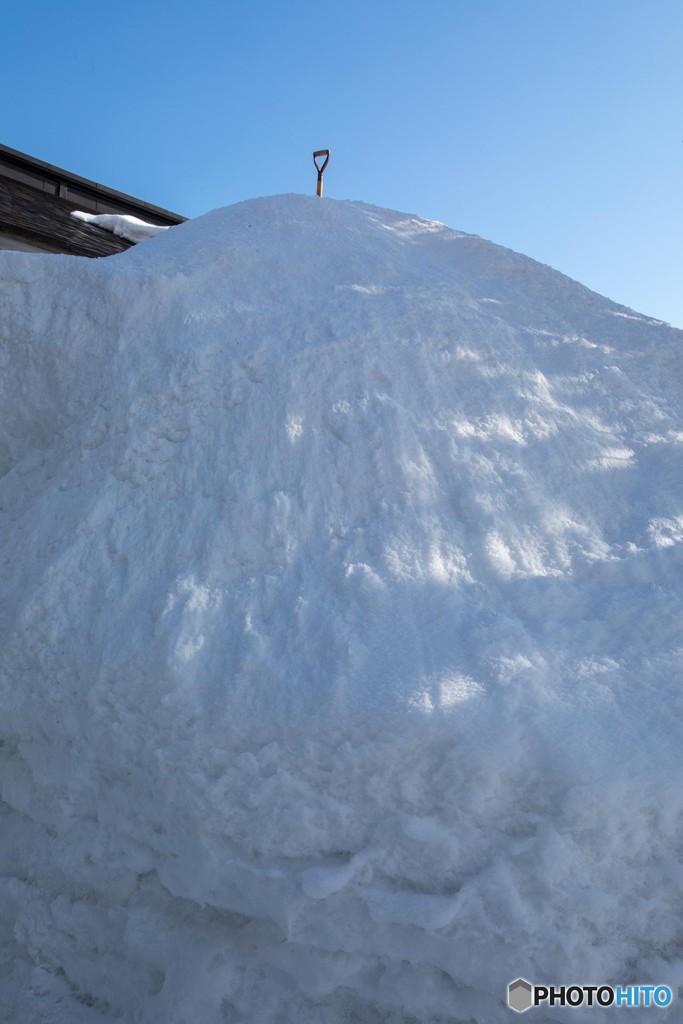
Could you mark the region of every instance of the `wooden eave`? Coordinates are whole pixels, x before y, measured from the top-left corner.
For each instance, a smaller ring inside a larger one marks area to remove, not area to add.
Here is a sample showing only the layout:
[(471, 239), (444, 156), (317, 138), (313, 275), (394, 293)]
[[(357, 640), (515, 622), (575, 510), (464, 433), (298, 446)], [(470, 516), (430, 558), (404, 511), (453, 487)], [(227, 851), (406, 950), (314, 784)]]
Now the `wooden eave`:
[(4, 146), (0, 146), (0, 233), (50, 251), (92, 257), (112, 255), (130, 248), (133, 243), (98, 226), (73, 218), (70, 213), (77, 210), (98, 214), (106, 213), (131, 215), (150, 223), (167, 226), (182, 223), (186, 218), (83, 178)]
[(19, 183), (0, 178), (0, 232), (27, 242), (44, 245), (47, 251), (67, 253), (73, 255), (93, 257), (106, 256), (121, 252), (131, 247), (132, 243), (97, 226), (89, 224), (71, 216), (72, 211), (78, 209), (77, 205)]

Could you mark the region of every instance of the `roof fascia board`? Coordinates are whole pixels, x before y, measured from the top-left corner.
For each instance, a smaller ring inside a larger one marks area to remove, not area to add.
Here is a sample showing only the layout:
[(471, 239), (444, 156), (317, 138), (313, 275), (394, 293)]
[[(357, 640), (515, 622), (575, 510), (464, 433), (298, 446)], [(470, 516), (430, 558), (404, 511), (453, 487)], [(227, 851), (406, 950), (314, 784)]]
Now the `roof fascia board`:
[(171, 223), (176, 224), (184, 222), (186, 218), (167, 210), (95, 182), (6, 146), (0, 144), (0, 160), (5, 160), (26, 169), (35, 171), (55, 179), (57, 186), (61, 182), (70, 183), (86, 191), (123, 204), (130, 207), (139, 208), (141, 212), (148, 212)]

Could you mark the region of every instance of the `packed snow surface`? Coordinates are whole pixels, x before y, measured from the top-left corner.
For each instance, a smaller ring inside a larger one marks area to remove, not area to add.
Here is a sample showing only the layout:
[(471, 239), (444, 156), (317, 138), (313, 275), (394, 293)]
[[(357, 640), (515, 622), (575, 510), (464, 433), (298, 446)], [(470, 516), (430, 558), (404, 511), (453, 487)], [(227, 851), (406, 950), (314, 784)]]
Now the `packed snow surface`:
[[(219, 210), (105, 261), (7, 252), (0, 258), (2, 575), (0, 821), (1, 1015), (20, 1024), (381, 1024), (495, 1024), (510, 1020), (506, 984), (520, 975), (537, 984), (683, 983), (681, 939), (681, 577), (683, 537), (681, 332), (622, 308), (523, 256), (432, 222), (360, 204), (285, 195)], [(577, 1021), (582, 1012), (556, 1007), (535, 1020)], [(673, 1022), (681, 1005), (643, 1012)], [(590, 1021), (612, 1021), (616, 1010), (595, 1008)]]
[(138, 243), (153, 237), (168, 230), (168, 226), (155, 225), (144, 221), (131, 215), (105, 214), (96, 215), (81, 211), (73, 211), (71, 216), (82, 221), (93, 224), (111, 232), (133, 243)]

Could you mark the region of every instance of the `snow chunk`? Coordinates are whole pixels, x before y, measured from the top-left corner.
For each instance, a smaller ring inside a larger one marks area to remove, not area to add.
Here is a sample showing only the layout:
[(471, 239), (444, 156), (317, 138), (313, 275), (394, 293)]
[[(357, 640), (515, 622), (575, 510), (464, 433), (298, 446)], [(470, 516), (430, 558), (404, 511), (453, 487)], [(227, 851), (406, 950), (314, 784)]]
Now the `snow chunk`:
[(136, 243), (149, 239), (167, 231), (169, 227), (152, 224), (130, 215), (120, 215), (106, 214), (96, 215), (80, 211), (72, 211), (71, 216), (82, 221), (93, 224), (111, 232), (131, 242)]

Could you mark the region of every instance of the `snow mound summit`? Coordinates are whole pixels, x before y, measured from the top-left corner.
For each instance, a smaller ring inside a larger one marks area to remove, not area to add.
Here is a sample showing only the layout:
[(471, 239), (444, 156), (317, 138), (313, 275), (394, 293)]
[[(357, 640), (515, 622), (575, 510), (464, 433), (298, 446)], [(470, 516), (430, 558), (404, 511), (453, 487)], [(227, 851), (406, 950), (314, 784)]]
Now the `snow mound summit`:
[[(682, 984), (680, 835), (682, 491), (681, 332), (616, 305), (532, 260), (435, 223), (363, 205), (290, 196), (246, 202), (187, 223), (107, 261), (10, 253), (0, 255), (2, 542), (0, 676), (0, 989), (8, 1020), (74, 1024), (435, 1024), (495, 1024), (509, 1020), (507, 984), (520, 976), (539, 984)], [(574, 1021), (577, 1012), (554, 1007), (545, 1021)], [(673, 1022), (676, 1008), (651, 1012)]]

